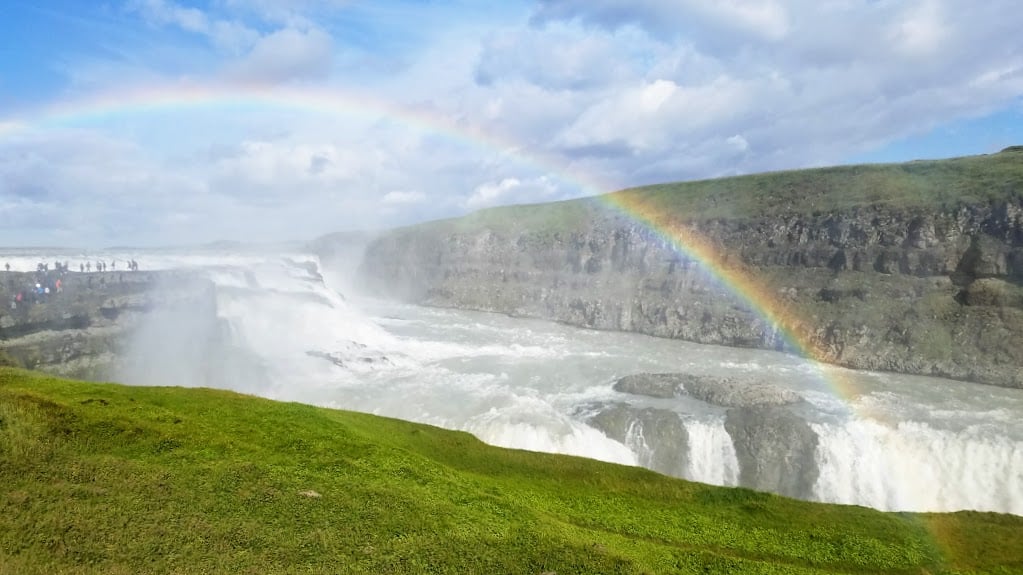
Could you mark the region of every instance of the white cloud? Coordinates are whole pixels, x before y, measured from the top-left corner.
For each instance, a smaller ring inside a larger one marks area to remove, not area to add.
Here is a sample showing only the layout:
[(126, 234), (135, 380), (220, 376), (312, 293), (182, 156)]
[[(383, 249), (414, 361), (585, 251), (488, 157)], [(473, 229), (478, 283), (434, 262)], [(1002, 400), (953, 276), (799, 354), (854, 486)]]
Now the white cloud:
[(720, 77), (706, 84), (682, 87), (669, 80), (659, 79), (622, 89), (592, 104), (561, 134), (556, 143), (567, 149), (584, 149), (618, 143), (625, 146), (631, 156), (647, 152), (668, 149), (679, 139), (689, 140), (706, 137), (715, 133), (719, 125), (728, 123), (730, 119), (746, 114), (757, 105), (758, 101), (754, 96), (755, 90), (763, 86), (751, 86), (727, 77)]
[(547, 177), (542, 177), (525, 181), (515, 177), (508, 177), (497, 181), (486, 182), (476, 187), (473, 192), (465, 201), (465, 207), (472, 210), (503, 204), (515, 204), (528, 203), (549, 200), (558, 193), (558, 187)]
[(138, 12), (152, 22), (158, 24), (171, 24), (188, 31), (203, 34), (208, 33), (210, 26), (209, 20), (204, 12), (198, 9), (179, 5), (171, 1), (163, 0), (133, 0), (126, 5), (129, 10)]
[[(698, 2), (694, 0), (549, 0), (531, 4), (511, 2), (476, 10), (464, 3), (350, 3), (328, 0), (215, 0), (196, 8), (182, 0), (134, 0), (128, 13), (144, 33), (131, 29), (115, 44), (54, 61), (25, 56), (36, 69), (60, 69), (67, 93), (82, 94), (83, 101), (117, 102), (126, 84), (169, 95), (163, 105), (121, 113), (118, 106), (83, 119), (72, 117), (41, 121), (0, 115), (0, 228), (10, 244), (31, 236), (44, 244), (51, 229), (73, 230), (82, 240), (123, 243), (138, 239), (304, 237), (338, 229), (401, 224), (501, 204), (551, 200), (629, 185), (839, 162), (893, 140), (1019, 105), (1023, 98), (1023, 42), (1013, 0), (909, 0), (900, 3), (859, 0), (789, 0)], [(299, 95), (293, 105), (263, 105), (257, 95), (286, 83)], [(224, 98), (178, 104), (174, 96), (192, 86), (201, 94), (226, 91)], [(77, 110), (77, 102), (60, 104), (61, 95), (39, 93), (58, 109)], [(332, 89), (350, 95), (327, 107)], [(323, 93), (316, 101), (301, 98), (305, 90)]]
[(420, 204), (427, 200), (427, 196), (423, 193), (419, 191), (396, 191), (387, 192), (381, 199), (381, 203), (392, 205), (407, 205)]
[(172, 25), (185, 31), (208, 37), (217, 47), (233, 52), (239, 52), (253, 45), (259, 37), (259, 33), (239, 21), (213, 18), (207, 13), (197, 8), (182, 6), (170, 0), (131, 0), (126, 5), (127, 11), (139, 14), (153, 25)]
[(733, 147), (736, 151), (741, 152), (746, 152), (749, 148), (749, 143), (746, 138), (739, 134), (728, 137), (726, 140), (726, 143)]
[(722, 32), (740, 33), (745, 39), (778, 41), (786, 37), (790, 29), (790, 16), (785, 4), (776, 0), (540, 0), (534, 19), (540, 22), (570, 18), (577, 18), (600, 25), (614, 28), (632, 24), (647, 28), (664, 37), (673, 38), (690, 35), (704, 35), (708, 38)]
[(309, 79), (324, 78), (330, 74), (333, 57), (333, 49), (331, 36), (319, 29), (302, 30), (291, 28), (285, 28), (272, 33), (260, 39), (242, 61), (231, 66), (229, 73), (231, 77), (244, 82), (259, 83), (276, 83), (299, 79)]
[(506, 178), (498, 182), (491, 182), (485, 183), (477, 187), (472, 194), (466, 201), (466, 206), (471, 209), (496, 205), (506, 196), (521, 186), (521, 182), (515, 178)]
[(890, 36), (895, 45), (896, 49), (910, 56), (919, 57), (924, 57), (932, 55), (938, 50), (948, 34), (947, 28), (942, 15), (942, 8), (938, 0), (923, 0), (910, 7), (891, 29)]

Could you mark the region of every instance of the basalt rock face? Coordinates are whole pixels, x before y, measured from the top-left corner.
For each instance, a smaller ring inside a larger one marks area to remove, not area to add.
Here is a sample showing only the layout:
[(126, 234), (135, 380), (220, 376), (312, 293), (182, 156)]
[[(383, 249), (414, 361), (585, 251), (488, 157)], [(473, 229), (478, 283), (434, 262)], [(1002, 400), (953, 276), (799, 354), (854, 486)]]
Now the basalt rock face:
[[(46, 274), (11, 272), (0, 272), (0, 349), (12, 363), (28, 368), (80, 379), (103, 380), (112, 378), (124, 356), (124, 351), (133, 333), (153, 311), (176, 305), (198, 305), (212, 302), (212, 292), (198, 279), (171, 272), (126, 272)], [(32, 289), (36, 283), (53, 288), (49, 294), (35, 295)], [(60, 293), (54, 288), (57, 278), (61, 281)]]
[[(367, 247), (360, 273), (370, 290), (422, 304), (489, 311), (555, 320), (589, 328), (630, 331), (709, 344), (790, 350), (794, 339), (824, 361), (855, 368), (941, 376), (1023, 389), (1023, 184), (1015, 180), (990, 185), (1001, 186), (993, 197), (907, 205), (832, 202), (836, 207), (817, 211), (776, 205), (759, 216), (754, 210), (735, 217), (680, 213), (672, 220), (700, 243), (674, 243), (637, 220), (591, 206), (579, 208), (570, 225), (538, 218), (544, 206), (505, 210), (503, 220), (485, 214), (459, 220), (402, 228), (383, 235)], [(705, 264), (709, 253), (716, 254), (710, 266)]]

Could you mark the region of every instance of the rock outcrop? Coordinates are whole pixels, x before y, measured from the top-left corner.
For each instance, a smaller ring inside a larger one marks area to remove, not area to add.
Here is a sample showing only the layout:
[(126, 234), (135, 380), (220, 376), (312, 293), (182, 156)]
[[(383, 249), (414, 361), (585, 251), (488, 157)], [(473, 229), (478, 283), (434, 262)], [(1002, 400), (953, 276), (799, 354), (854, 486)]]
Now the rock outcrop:
[(662, 374), (638, 374), (624, 377), (618, 380), (613, 388), (617, 391), (657, 398), (668, 398), (688, 396), (716, 406), (749, 408), (788, 405), (803, 401), (799, 395), (791, 390), (764, 383), (745, 382), (730, 378), (723, 378), (683, 373), (666, 373)]
[[(807, 407), (806, 403), (796, 392), (750, 378), (741, 380), (683, 373), (630, 375), (619, 379), (613, 387), (616, 391), (661, 401), (689, 397), (723, 410), (725, 436), (719, 436), (734, 451), (737, 475), (734, 479), (737, 485), (799, 498), (812, 498), (819, 472), (816, 459), (818, 437), (803, 413), (793, 407)], [(624, 401), (584, 406), (581, 412), (588, 424), (629, 447), (636, 453), (641, 465), (669, 475), (692, 479), (700, 479), (692, 470), (692, 451), (690, 426), (711, 424), (695, 422), (689, 415), (673, 410), (670, 402), (655, 408)], [(720, 409), (711, 419), (722, 417)]]
[(418, 303), (544, 318), (590, 328), (630, 331), (703, 343), (794, 351), (847, 367), (939, 376), (1023, 388), (1023, 155), (1011, 151), (986, 157), (886, 166), (787, 173), (619, 192), (606, 202), (631, 208), (628, 216), (589, 200), (491, 210), (463, 218), (402, 228), (383, 235), (367, 246), (360, 273), (369, 290)]
[(739, 485), (798, 498), (810, 498), (819, 472), (815, 458), (818, 437), (807, 421), (784, 407), (748, 407), (729, 409), (724, 425), (732, 440), (739, 466)]
[[(45, 274), (0, 271), (0, 348), (8, 362), (28, 368), (80, 379), (100, 380), (111, 379), (124, 356), (124, 349), (134, 332), (152, 311), (178, 305), (194, 306), (212, 301), (210, 286), (193, 277), (173, 272), (125, 272)], [(50, 294), (36, 295), (32, 289), (37, 282), (52, 289)], [(61, 281), (60, 293), (54, 288), (57, 278)]]

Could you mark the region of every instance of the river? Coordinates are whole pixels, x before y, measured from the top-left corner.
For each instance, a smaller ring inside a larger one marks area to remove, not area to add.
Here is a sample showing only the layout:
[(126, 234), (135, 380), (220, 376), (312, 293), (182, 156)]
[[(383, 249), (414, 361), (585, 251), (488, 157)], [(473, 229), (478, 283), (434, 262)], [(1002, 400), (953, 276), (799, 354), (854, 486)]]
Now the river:
[[(863, 505), (884, 510), (943, 511), (970, 509), (1023, 514), (1023, 391), (925, 377), (843, 370), (777, 352), (709, 346), (626, 333), (592, 331), (549, 322), (484, 313), (420, 307), (354, 295), (339, 274), (319, 275), (316, 257), (296, 251), (266, 255), (220, 251), (8, 252), (0, 255), (18, 269), (34, 269), (36, 259), (69, 261), (73, 270), (83, 261), (136, 259), (144, 269), (189, 268), (209, 278), (215, 286), (216, 309), (154, 313), (129, 348), (129, 362), (114, 378), (132, 384), (211, 385), (272, 398), (366, 412), (467, 431), (493, 445), (576, 455), (651, 468), (691, 480), (729, 486), (759, 481), (754, 486), (813, 500)], [(629, 374), (675, 372), (732, 379), (746, 385), (768, 385), (795, 391), (803, 400), (789, 407), (733, 413), (731, 432), (727, 424), (729, 408), (688, 397), (655, 398), (614, 391), (615, 381)], [(617, 434), (599, 421), (625, 421)], [(741, 444), (733, 436), (737, 428), (745, 432)]]

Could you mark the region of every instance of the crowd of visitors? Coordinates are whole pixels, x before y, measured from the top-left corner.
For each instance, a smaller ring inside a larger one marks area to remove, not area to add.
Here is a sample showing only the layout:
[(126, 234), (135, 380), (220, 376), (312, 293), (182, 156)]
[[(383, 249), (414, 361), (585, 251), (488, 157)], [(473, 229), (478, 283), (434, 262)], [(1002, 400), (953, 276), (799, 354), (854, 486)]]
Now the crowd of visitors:
[[(37, 264), (36, 270), (32, 277), (34, 284), (14, 288), (10, 303), (10, 309), (18, 309), (21, 305), (44, 302), (52, 296), (63, 293), (64, 289), (65, 279), (70, 272), (69, 262), (54, 261), (52, 270), (48, 262), (41, 262)], [(100, 273), (108, 271), (107, 262), (98, 259), (94, 265), (90, 260), (79, 264), (79, 273), (91, 273), (93, 269)], [(139, 267), (134, 259), (125, 261), (126, 266), (129, 271), (138, 271)], [(112, 260), (109, 267), (110, 271), (116, 271), (116, 261)], [(4, 269), (9, 272), (12, 270), (9, 262), (4, 264)]]

